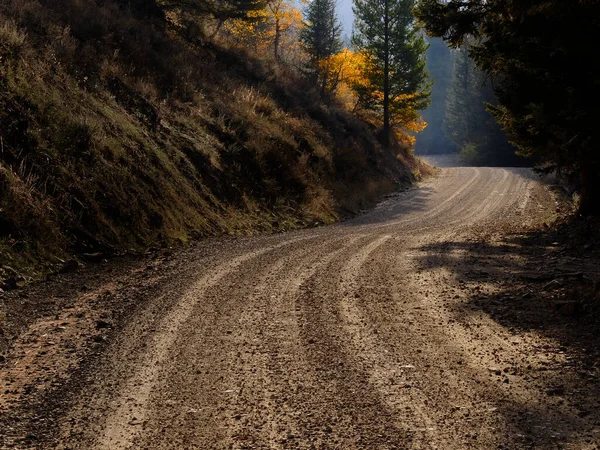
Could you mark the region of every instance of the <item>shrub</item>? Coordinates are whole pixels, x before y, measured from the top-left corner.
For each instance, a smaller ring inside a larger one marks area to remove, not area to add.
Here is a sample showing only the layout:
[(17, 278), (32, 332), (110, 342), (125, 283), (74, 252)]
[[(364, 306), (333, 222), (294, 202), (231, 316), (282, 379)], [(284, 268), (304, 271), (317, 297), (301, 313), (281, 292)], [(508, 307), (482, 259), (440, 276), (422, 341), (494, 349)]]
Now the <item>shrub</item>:
[(20, 31), (14, 22), (10, 21), (6, 22), (0, 23), (0, 57), (3, 55), (13, 55), (18, 54), (22, 47), (24, 46), (26, 39), (25, 33)]
[(463, 163), (467, 165), (477, 165), (480, 160), (479, 150), (477, 144), (471, 142), (467, 142), (462, 148), (460, 152), (460, 158)]

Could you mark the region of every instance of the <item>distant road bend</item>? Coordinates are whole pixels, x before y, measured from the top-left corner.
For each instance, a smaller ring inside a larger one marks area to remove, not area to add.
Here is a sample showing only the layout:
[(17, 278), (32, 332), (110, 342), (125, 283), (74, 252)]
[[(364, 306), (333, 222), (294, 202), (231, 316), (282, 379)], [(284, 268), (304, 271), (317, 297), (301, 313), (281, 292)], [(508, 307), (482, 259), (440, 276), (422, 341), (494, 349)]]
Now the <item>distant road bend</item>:
[[(588, 425), (565, 404), (559, 404), (514, 368), (537, 363), (539, 338), (532, 333), (516, 335), (480, 310), (467, 315), (462, 307), (476, 295), (493, 295), (499, 287), (466, 256), (475, 240), (488, 240), (541, 223), (555, 203), (547, 189), (528, 169), (452, 167), (414, 189), (389, 197), (371, 212), (337, 225), (283, 234), (206, 244), (201, 255), (180, 263), (178, 281), (151, 300), (130, 321), (105, 357), (104, 366), (61, 421), (58, 449), (169, 449), (252, 448), (271, 449), (522, 448), (534, 442), (547, 449), (558, 435), (579, 447), (574, 430)], [(524, 428), (527, 418), (517, 411), (529, 408), (548, 420), (539, 432)]]

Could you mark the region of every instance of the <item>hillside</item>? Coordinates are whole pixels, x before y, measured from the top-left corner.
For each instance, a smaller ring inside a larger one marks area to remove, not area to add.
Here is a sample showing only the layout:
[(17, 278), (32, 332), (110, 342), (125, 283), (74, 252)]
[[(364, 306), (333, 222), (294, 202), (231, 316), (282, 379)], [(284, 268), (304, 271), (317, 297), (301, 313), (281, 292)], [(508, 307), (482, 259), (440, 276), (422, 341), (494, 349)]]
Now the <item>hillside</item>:
[(332, 222), (373, 204), (381, 196), (415, 180), (424, 169), (407, 150), (382, 150), (371, 128), (336, 105), (323, 103), (311, 84), (283, 66), (257, 59), (244, 51), (210, 39), (176, 15), (165, 16), (153, 10), (140, 12), (124, 2), (83, 0), (10, 0), (0, 3), (0, 278), (7, 287), (56, 270), (74, 255), (83, 261), (157, 245), (169, 245), (201, 236), (269, 232)]

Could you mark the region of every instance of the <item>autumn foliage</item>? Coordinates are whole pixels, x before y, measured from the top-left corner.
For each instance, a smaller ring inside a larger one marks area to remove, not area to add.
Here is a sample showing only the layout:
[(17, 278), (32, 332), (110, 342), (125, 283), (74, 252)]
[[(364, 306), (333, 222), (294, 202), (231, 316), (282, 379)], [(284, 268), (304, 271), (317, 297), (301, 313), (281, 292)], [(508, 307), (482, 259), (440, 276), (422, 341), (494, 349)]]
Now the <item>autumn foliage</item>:
[[(340, 102), (348, 109), (366, 121), (378, 127), (383, 126), (380, 114), (363, 101), (360, 96), (360, 92), (369, 92), (372, 98), (381, 102), (383, 98), (383, 92), (379, 87), (374, 85), (368, 75), (372, 69), (372, 62), (367, 52), (358, 52), (345, 48), (340, 52), (321, 61), (321, 71), (326, 74), (328, 90), (335, 93)], [(413, 146), (415, 141), (415, 134), (423, 130), (427, 125), (416, 109), (404, 106), (410, 103), (411, 98), (420, 94), (398, 94), (390, 100), (393, 109), (394, 125), (393, 130), (398, 140), (408, 146)]]
[(226, 30), (241, 44), (250, 48), (258, 54), (271, 54), (276, 61), (297, 64), (303, 57), (301, 48), (298, 38), (298, 34), (302, 26), (302, 14), (293, 0), (271, 0), (266, 3), (264, 8), (248, 13), (248, 18), (232, 20), (226, 24)]

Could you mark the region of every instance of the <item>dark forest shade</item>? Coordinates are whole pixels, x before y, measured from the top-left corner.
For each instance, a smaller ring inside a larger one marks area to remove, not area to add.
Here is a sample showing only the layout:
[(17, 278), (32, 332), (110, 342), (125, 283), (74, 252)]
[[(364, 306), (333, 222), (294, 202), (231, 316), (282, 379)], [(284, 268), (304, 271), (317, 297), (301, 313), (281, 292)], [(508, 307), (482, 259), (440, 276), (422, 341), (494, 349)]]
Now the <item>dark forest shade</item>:
[(590, 60), (600, 39), (600, 2), (564, 0), (547, 1), (542, 3), (528, 0), (476, 0), (468, 2), (453, 0), (443, 4), (437, 0), (421, 0), (415, 12), (432, 36), (443, 37), (453, 46), (458, 47), (472, 39), (471, 52), (479, 68), (495, 79), (495, 89), (499, 102), (492, 112), (521, 154), (535, 157), (547, 171), (556, 170), (577, 185), (581, 194), (580, 213), (600, 216), (600, 129), (597, 118), (597, 99), (600, 95), (600, 75)]
[(462, 47), (453, 51), (453, 69), (451, 85), (448, 91), (446, 107), (446, 114), (443, 125), (444, 130), (453, 145), (460, 153), (463, 163), (480, 166), (518, 166), (529, 165), (530, 161), (516, 154), (516, 148), (509, 143), (506, 135), (488, 110), (490, 106), (497, 105), (497, 100), (490, 81), (475, 65), (474, 61), (470, 58), (466, 47)]
[(437, 38), (429, 39), (429, 47), (427, 51), (427, 58), (426, 67), (434, 82), (432, 89), (430, 106), (422, 112), (423, 119), (429, 124), (426, 129), (417, 135), (415, 147), (416, 153), (424, 155), (427, 154), (439, 154), (456, 152), (456, 148), (448, 138), (443, 129), (443, 123), (446, 113), (446, 103), (448, 90), (450, 87), (452, 79), (452, 56), (449, 49), (442, 39)]

